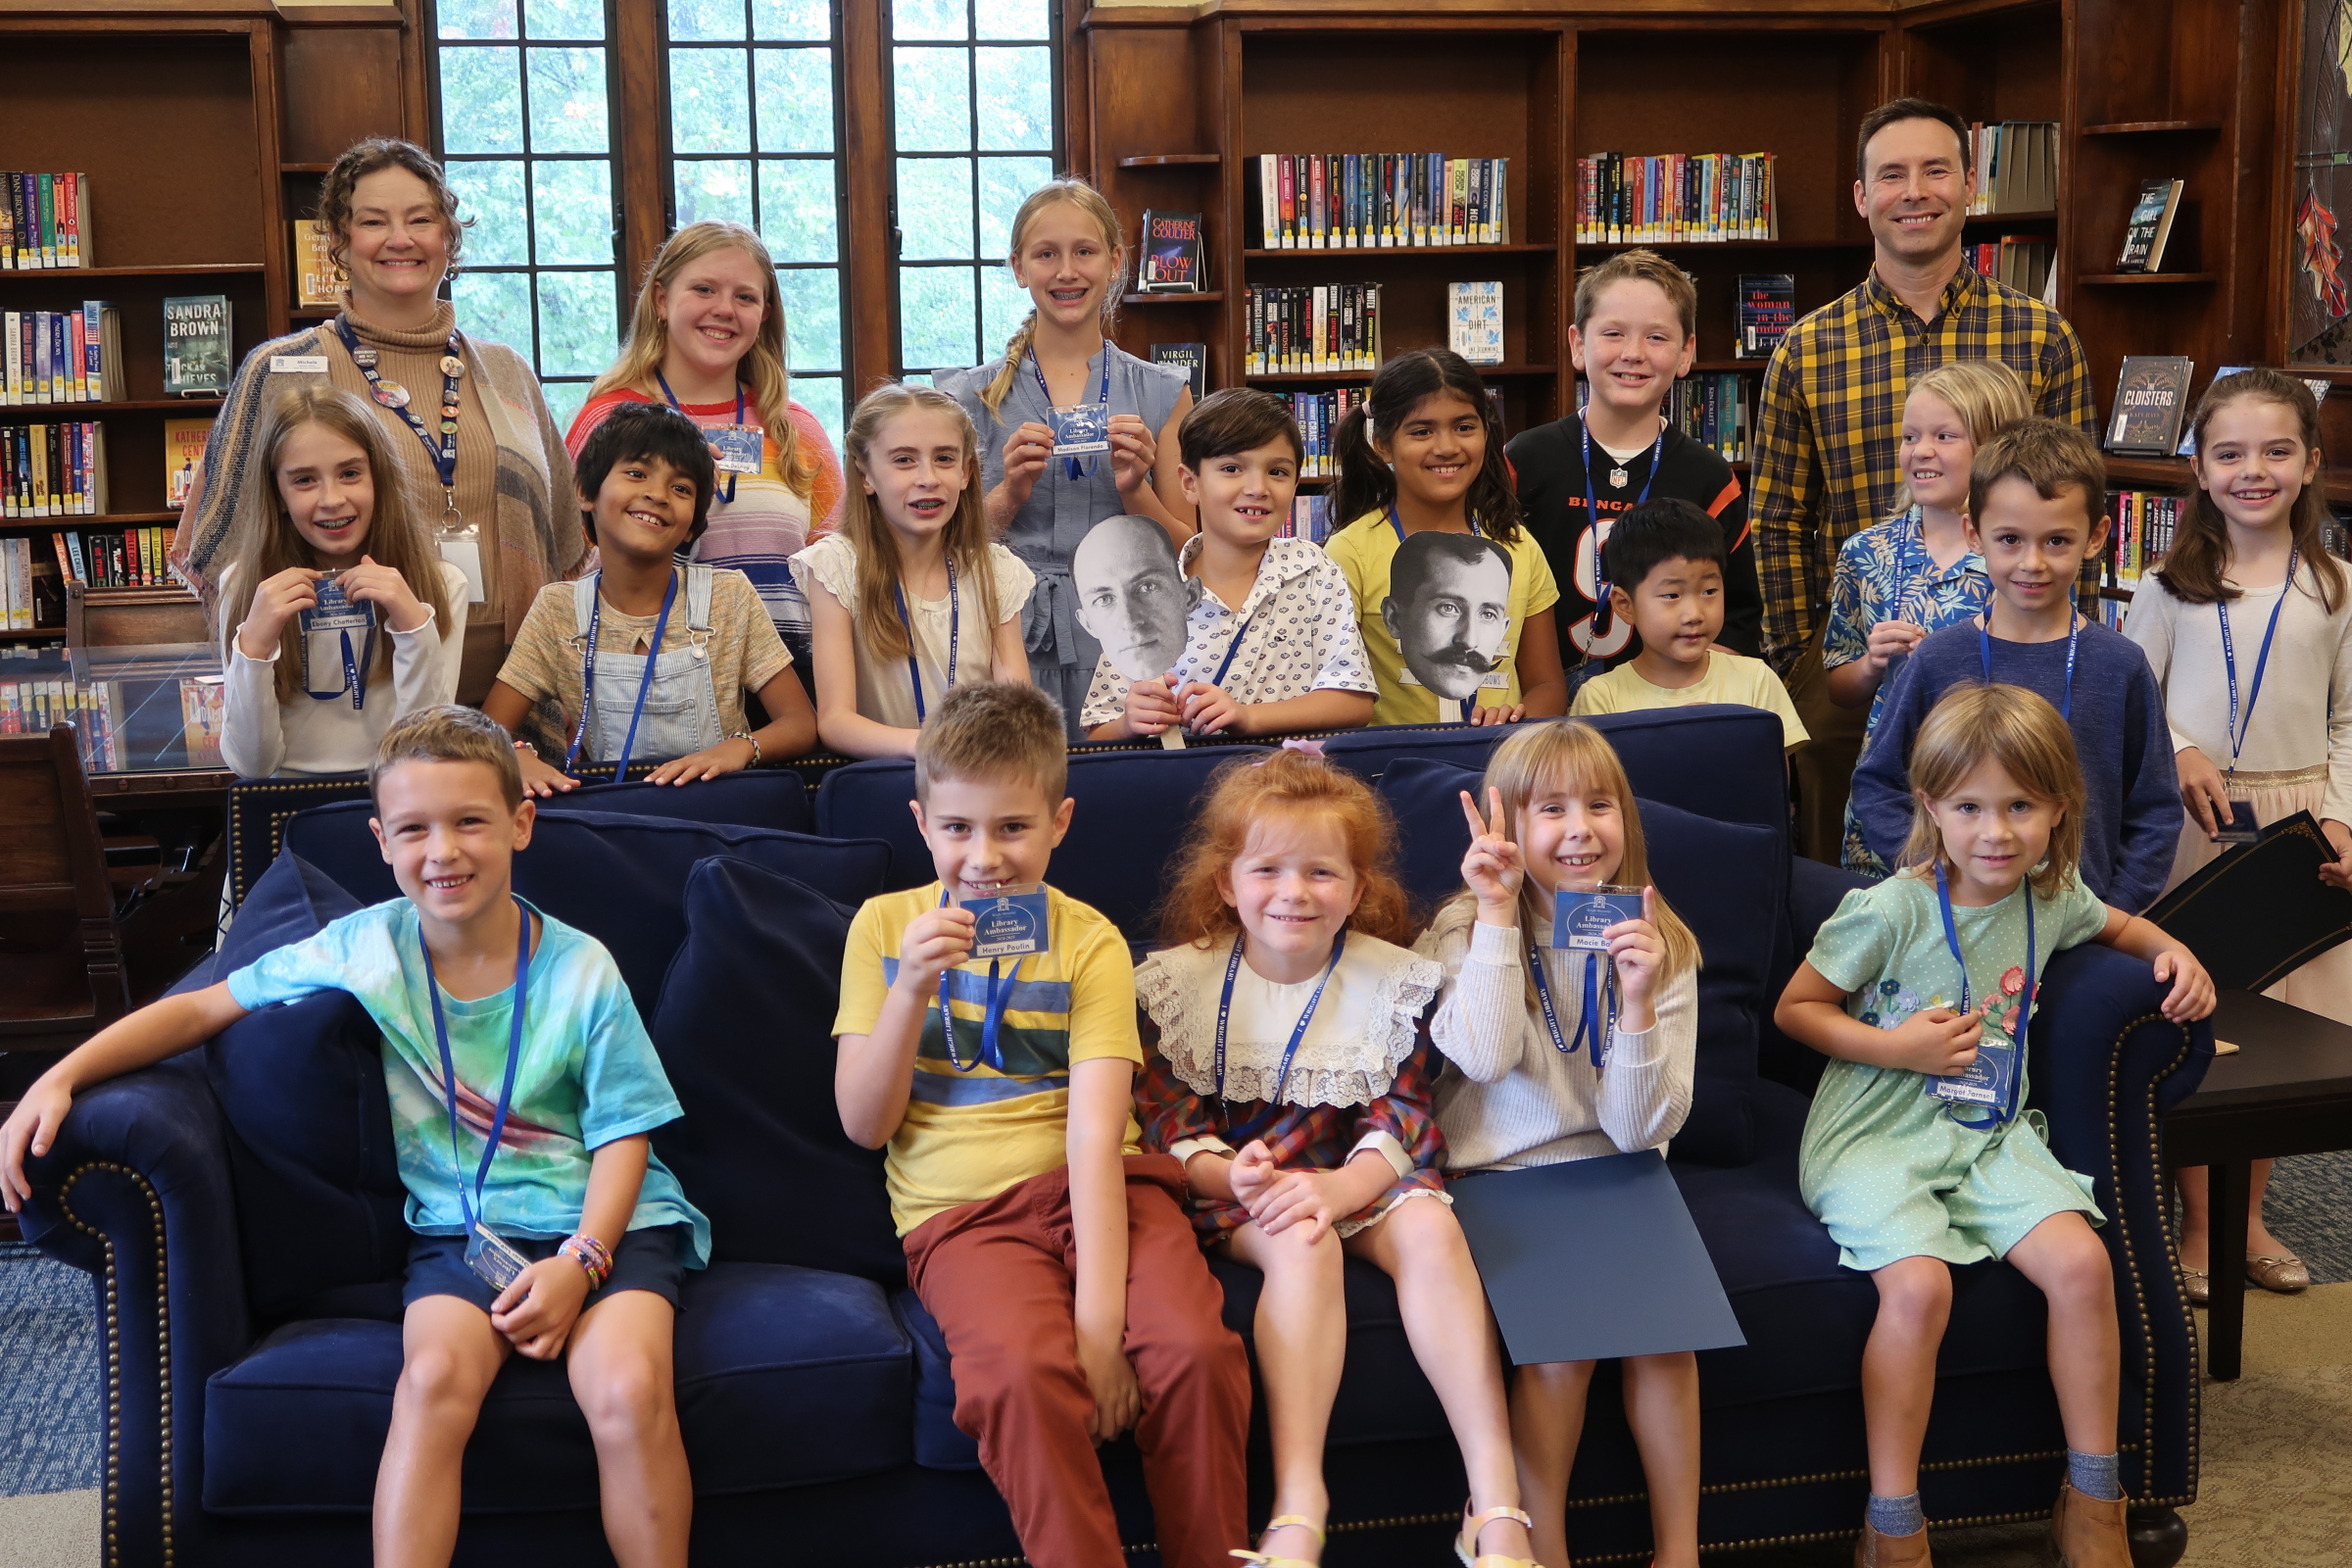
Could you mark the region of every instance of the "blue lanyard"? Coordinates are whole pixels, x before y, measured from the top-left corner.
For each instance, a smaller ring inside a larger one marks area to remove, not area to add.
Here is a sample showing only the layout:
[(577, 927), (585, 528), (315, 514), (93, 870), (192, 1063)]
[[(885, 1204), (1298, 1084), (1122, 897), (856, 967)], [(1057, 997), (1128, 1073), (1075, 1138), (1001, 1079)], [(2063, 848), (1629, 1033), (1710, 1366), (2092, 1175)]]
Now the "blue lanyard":
[[(1994, 1109), (1989, 1119), (1972, 1122), (1957, 1114), (1957, 1102), (1946, 1106), (1960, 1124), (1974, 1128), (1989, 1127), (2012, 1119), (2016, 1112), (2016, 1098), (2023, 1075), (2035, 983), (2036, 956), (2034, 893), (2030, 881), (2020, 884), (2026, 901), (2027, 950), (2023, 984), (2012, 1034), (2016, 1055), (2009, 1078), (2008, 1102)], [(1972, 988), (1966, 959), (1957, 933), (1948, 883), (1941, 858), (1936, 861), (1936, 880), (1942, 925), (1947, 944), (1961, 974), (1960, 1011), (1965, 1014), (1972, 1005)]]
[[(1595, 1070), (1604, 1064), (1606, 1054), (1606, 1038), (1615, 1028), (1617, 1009), (1616, 984), (1613, 965), (1606, 954), (1589, 953), (1586, 967), (1584, 1012), (1578, 1023), (1575, 1040), (1569, 1040), (1560, 1028), (1541, 951), (1531, 954), (1531, 967), (1542, 1013), (1555, 1049), (1564, 1055), (1573, 1055), (1579, 1045), (1591, 1040), (1591, 1059)], [(1600, 976), (1603, 965), (1607, 971), (1605, 980)]]
[[(915, 650), (915, 638), (903, 586), (894, 586), (898, 613), (908, 640), (907, 663), (919, 727), (928, 718)], [(956, 682), (959, 634), (959, 610), (954, 554), (951, 550), (946, 557), (948, 595), (951, 611), (951, 629), (943, 691), (952, 690)]]
[[(967, 1073), (984, 1063), (999, 1074), (1005, 1070), (999, 1040), (1002, 1021), (1015, 984), (1000, 982), (1000, 960), (991, 959), (980, 1051), (972, 1064), (963, 1062), (957, 1052), (954, 1017), (950, 1004), (949, 976), (956, 971), (953, 967), (942, 971), (938, 989), (938, 1002), (946, 1047), (953, 1068), (959, 1073)], [(1016, 983), (1020, 958), (1016, 956), (1011, 974), (1003, 980)], [(940, 907), (949, 906), (951, 894), (943, 887)]]
[(1253, 616), (1241, 620), (1232, 636), (1222, 660), (1208, 684), (1223, 691), (1225, 679), (1246, 637)]
[[(669, 405), (683, 415), (687, 413), (667, 384), (665, 378), (657, 370), (656, 379)], [(743, 427), (746, 411), (745, 391), (738, 381), (734, 423), (737, 428)], [(725, 489), (717, 499), (730, 504), (735, 500), (737, 475), (731, 472), (726, 475)]]
[[(1396, 507), (1393, 503), (1387, 510), (1388, 519), (1396, 533), (1400, 549), (1407, 537)], [(1475, 690), (1472, 696), (1459, 701), (1461, 722), (1471, 723), (1472, 713), (1478, 705)], [(1484, 537), (1475, 517), (1465, 513), (1465, 522), (1472, 537)]]
[(302, 634), (305, 693), (315, 701), (331, 701), (348, 693), (354, 710), (363, 710), (366, 696), (365, 671), (372, 668), (378, 628), (374, 607), (368, 606), (369, 625), (364, 641), (364, 654), (356, 660), (348, 630), (339, 631), (341, 660), (345, 682), (337, 690), (322, 692), (310, 688), (310, 653), (308, 632)]
[[(2062, 718), (2071, 721), (2071, 706), (2072, 686), (2075, 674), (2081, 618), (2073, 609), (2072, 595), (2070, 590), (2070, 618), (2061, 708)], [(1984, 682), (1988, 685), (1993, 682), (1992, 662), (1988, 629), (1993, 601), (1988, 601), (1979, 617), (1981, 662)]]
[[(530, 951), (531, 920), (529, 907), (516, 896), (519, 929), (509, 1045), (502, 1085), (473, 1184), (472, 1196), (468, 1195), (460, 1167), (459, 1194), (466, 1232), (470, 1236), (475, 1228), (480, 1198), (509, 1115), (522, 1043)], [(455, 1072), (445, 1015), (430, 950), (419, 933), (443, 1079), (452, 1146), (453, 1165), (458, 1163), (458, 1079)]]
[(1294, 1027), (1280, 1060), (1275, 1086), (1266, 1101), (1267, 1111), (1246, 1124), (1236, 1125), (1231, 1121), (1231, 1107), (1225, 1096), (1227, 1039), (1230, 1008), (1244, 951), (1245, 935), (1237, 932), (1221, 991), (1214, 1040), (1215, 1088), (1221, 1113), (1232, 1137), (1246, 1140), (1255, 1137), (1278, 1113), (1288, 1074), (1325, 990), (1344, 952), (1348, 932), (1343, 928), (1333, 945), (1331, 956), (1315, 988)]
[[(1109, 401), (1111, 347), (1106, 339), (1102, 351), (1102, 367), (1098, 406), (1105, 412), (1105, 428), (1107, 432), (1107, 409)], [(1064, 461), (1068, 478), (1074, 481), (1091, 476), (1094, 471), (1094, 460), (1065, 457)], [(1055, 407), (1051, 390), (1033, 349), (1029, 353), (1029, 360), (1049, 411)]]
[[(626, 736), (612, 775), (616, 783), (624, 778), (677, 589), (677, 573), (672, 569), (645, 662), (645, 666)], [(583, 657), (582, 710), (579, 722), (567, 753), (564, 770), (567, 775), (572, 773), (594, 708), (594, 686), (597, 646), (601, 625), (601, 570)]]
[(2239, 703), (2237, 673), (2230, 616), (2227, 601), (2216, 602), (2226, 664), (2230, 707), (2230, 775), (2234, 773), (2244, 741), (2248, 737), (2271, 648), (2284, 603), (2292, 587), (2299, 557), (2299, 548), (2290, 547), (2286, 575), (2269, 618), (2249, 690), (2245, 699), (2243, 726), (2239, 721)]
[[(1580, 416), (1579, 420), (1587, 509), (1588, 536), (1592, 543), (1594, 615), (1593, 629), (1596, 636), (1608, 629), (1610, 584), (1604, 578), (1600, 521), (1592, 476), (1592, 444), (1588, 425)], [(1642, 490), (1634, 505), (1642, 505), (1648, 499), (1658, 474), (1667, 428), (1662, 423), (1660, 432), (1651, 450), (1649, 467)]]
[(440, 440), (438, 444), (421, 419), (409, 407), (410, 393), (398, 384), (383, 382), (375, 367), (376, 350), (363, 348), (346, 316), (335, 317), (336, 330), (378, 404), (397, 414), (423, 443), (454, 512), (454, 478), (458, 453), (457, 426), (460, 404), (458, 393), (463, 368), (460, 334), (453, 329), (441, 365), (444, 374), (444, 389), (440, 409)]

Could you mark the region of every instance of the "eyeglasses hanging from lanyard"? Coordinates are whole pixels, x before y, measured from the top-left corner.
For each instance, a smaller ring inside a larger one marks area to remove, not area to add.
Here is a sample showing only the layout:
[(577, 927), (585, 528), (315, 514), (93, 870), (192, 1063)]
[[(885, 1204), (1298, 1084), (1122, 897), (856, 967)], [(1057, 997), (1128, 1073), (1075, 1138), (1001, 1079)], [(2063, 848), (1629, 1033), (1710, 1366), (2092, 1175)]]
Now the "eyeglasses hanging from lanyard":
[(440, 1061), (451, 1141), (453, 1165), (458, 1171), (461, 1207), (469, 1244), (474, 1239), (482, 1208), (481, 1197), (509, 1116), (522, 1045), (530, 953), (531, 918), (528, 906), (518, 897), (514, 899), (519, 927), (509, 1041), (501, 1087), (469, 1194), (459, 1163), (458, 1106), (461, 1085), (455, 1070), (443, 1004), (429, 946), (419, 937)]
[(2244, 742), (2248, 738), (2271, 649), (2285, 601), (2290, 593), (2299, 562), (2299, 547), (2290, 547), (2285, 577), (2269, 617), (2250, 685), (2244, 701), (2242, 726), (2240, 720), (2239, 690), (2229, 605), (2226, 600), (2216, 604), (2225, 660), (2229, 699), (2230, 775), (2233, 778)]
[[(1111, 350), (1106, 341), (1102, 353), (1102, 368), (1096, 407), (1096, 425), (1107, 438)], [(1051, 416), (1061, 412), (1054, 403), (1052, 392), (1033, 349), (1027, 355), (1033, 371)], [(1095, 460), (1091, 458), (1064, 457), (1066, 475), (1072, 482), (1089, 477), (1095, 472)]]
[(1230, 1137), (1246, 1142), (1257, 1136), (1279, 1112), (1287, 1078), (1321, 998), (1343, 955), (1348, 934), (1344, 927), (1335, 939), (1330, 957), (1289, 1038), (1279, 1061), (1277, 1078), (1265, 1101), (1266, 1111), (1245, 1124), (1234, 1124), (1225, 1092), (1228, 1027), (1232, 1001), (1243, 956), (1245, 936), (1237, 932), (1221, 991), (1213, 1048), (1213, 1067), (1218, 1107)]
[[(1594, 606), (1593, 634), (1597, 636), (1608, 629), (1610, 586), (1604, 575), (1600, 519), (1593, 480), (1592, 442), (1587, 422), (1579, 418), (1587, 513), (1587, 537), (1591, 542)], [(1640, 506), (1649, 498), (1658, 474), (1666, 430), (1664, 423), (1650, 451), (1648, 467), (1641, 493), (1633, 505)], [(1621, 466), (1611, 471), (1612, 488), (1622, 488), (1630, 479)]]
[[(1387, 510), (1387, 515), (1400, 548), (1406, 543), (1407, 536), (1397, 508), (1393, 503)], [(1476, 695), (1474, 691), (1471, 697), (1459, 700), (1458, 704), (1462, 722), (1472, 722), (1472, 715), (1477, 706)], [(1476, 517), (1465, 512), (1464, 518), (1471, 536), (1484, 538)]]
[[(652, 637), (630, 721), (612, 775), (615, 783), (624, 779), (677, 590), (678, 574), (672, 569)], [(564, 773), (572, 775), (594, 709), (594, 686), (602, 605), (600, 572), (583, 654), (581, 715), (565, 757)]]
[[(743, 384), (739, 381), (736, 388), (735, 415), (729, 436), (745, 430), (746, 398)], [(657, 369), (655, 373), (657, 382), (669, 406), (689, 418), (694, 418), (679, 401), (661, 372)], [(724, 468), (725, 485), (716, 498), (725, 503), (733, 503), (736, 497), (737, 469)], [(727, 449), (728, 443), (717, 443), (723, 451)]]
[(446, 494), (444, 519), (461, 516), (454, 500), (454, 482), (458, 452), (457, 432), (461, 406), (458, 386), (465, 372), (461, 334), (453, 329), (438, 367), (444, 374), (444, 387), (440, 405), (439, 440), (410, 407), (413, 393), (401, 383), (383, 380), (376, 368), (378, 351), (362, 344), (346, 317), (338, 316), (334, 322), (338, 335), (353, 361), (368, 384), (373, 401), (399, 415), (424, 446)]
[[(1995, 1080), (1995, 1098), (1985, 1118), (1973, 1120), (1961, 1113), (1962, 1101), (1947, 1099), (1946, 1113), (1958, 1124), (1976, 1130), (1988, 1129), (2014, 1119), (2023, 1075), (2035, 988), (2036, 957), (2034, 901), (2031, 882), (2020, 884), (2026, 906), (2026, 953), (2021, 993), (2013, 1016), (2012, 1045), (1993, 1049), (2012, 1053), (2005, 1075), (1994, 1065)], [(1958, 937), (1945, 869), (1939, 858), (1936, 871), (1941, 921), (1948, 948), (1960, 970), (1960, 1013), (1971, 1011), (1973, 993), (1966, 957)], [(1985, 1049), (1980, 1042), (1980, 1060)]]
[[(956, 678), (959, 636), (959, 606), (954, 554), (951, 550), (946, 557), (947, 587), (951, 621), (943, 693), (954, 688)], [(915, 650), (916, 644), (904, 586), (894, 586), (898, 613), (908, 640), (907, 666), (919, 727), (927, 718), (921, 675)]]
[(1590, 1041), (1592, 1066), (1598, 1070), (1605, 1062), (1608, 1040), (1613, 1034), (1620, 1005), (1613, 961), (1606, 953), (1587, 951), (1584, 980), (1584, 1007), (1576, 1028), (1576, 1039), (1570, 1040), (1561, 1029), (1541, 951), (1533, 952), (1530, 964), (1542, 1014), (1551, 1041), (1561, 1055), (1573, 1055), (1580, 1045)]
[[(2072, 591), (2070, 587), (2069, 608), (2069, 622), (2062, 702), (2060, 706), (2062, 718), (2071, 722), (2071, 696), (2077, 662), (2078, 642), (2082, 618), (2073, 609)], [(1989, 626), (1993, 605), (1997, 600), (1987, 602), (1979, 618), (1981, 663), (1984, 681), (1988, 685), (1993, 683), (1993, 671)]]
[[(979, 1054), (970, 1064), (962, 1060), (957, 1050), (956, 1024), (951, 1005), (951, 977), (960, 971), (952, 966), (941, 972), (937, 996), (945, 1044), (953, 1069), (965, 1074), (984, 1063), (999, 1074), (1006, 1070), (999, 1040), (1003, 1017), (1016, 985), (1021, 957), (1015, 957), (1010, 975), (1000, 978), (1000, 959), (991, 959)], [(952, 895), (943, 887), (939, 907), (949, 907)]]

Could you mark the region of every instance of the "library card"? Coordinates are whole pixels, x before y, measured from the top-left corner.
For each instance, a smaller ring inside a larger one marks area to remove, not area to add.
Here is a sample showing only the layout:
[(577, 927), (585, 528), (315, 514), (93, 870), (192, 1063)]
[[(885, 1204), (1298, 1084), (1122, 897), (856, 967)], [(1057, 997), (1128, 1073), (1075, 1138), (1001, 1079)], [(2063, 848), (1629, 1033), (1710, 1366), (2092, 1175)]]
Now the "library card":
[(1606, 930), (1617, 923), (1642, 918), (1642, 892), (1638, 888), (1604, 885), (1589, 892), (1562, 888), (1556, 892), (1552, 943), (1555, 948), (1605, 952), (1609, 947)]

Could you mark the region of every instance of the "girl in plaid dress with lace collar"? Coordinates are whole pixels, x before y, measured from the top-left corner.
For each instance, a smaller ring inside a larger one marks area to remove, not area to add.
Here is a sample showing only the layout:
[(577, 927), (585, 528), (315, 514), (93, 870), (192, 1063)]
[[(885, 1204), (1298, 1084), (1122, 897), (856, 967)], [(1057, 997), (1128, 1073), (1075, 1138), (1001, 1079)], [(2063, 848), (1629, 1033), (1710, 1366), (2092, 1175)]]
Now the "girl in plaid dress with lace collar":
[(1250, 1560), (1277, 1568), (1301, 1568), (1319, 1559), (1328, 1503), (1321, 1459), (1346, 1349), (1345, 1255), (1362, 1256), (1393, 1276), (1408, 1339), (1447, 1413), (1472, 1485), (1459, 1555), (1482, 1568), (1525, 1568), (1529, 1562), (1496, 1341), (1480, 1281), (1437, 1168), (1444, 1148), (1432, 1107), (1430, 1051), (1420, 1019), (1443, 979), (1441, 967), (1405, 949), (1414, 932), (1405, 894), (1394, 875), (1395, 827), (1366, 784), (1311, 755), (1290, 750), (1219, 770), (1180, 859), (1162, 921), (1168, 945), (1139, 966), (1136, 991), (1151, 1023), (1141, 1100), (1146, 1145), (1183, 1160), (1203, 1243), (1264, 1272), (1254, 1330), (1274, 1449), (1275, 1514)]

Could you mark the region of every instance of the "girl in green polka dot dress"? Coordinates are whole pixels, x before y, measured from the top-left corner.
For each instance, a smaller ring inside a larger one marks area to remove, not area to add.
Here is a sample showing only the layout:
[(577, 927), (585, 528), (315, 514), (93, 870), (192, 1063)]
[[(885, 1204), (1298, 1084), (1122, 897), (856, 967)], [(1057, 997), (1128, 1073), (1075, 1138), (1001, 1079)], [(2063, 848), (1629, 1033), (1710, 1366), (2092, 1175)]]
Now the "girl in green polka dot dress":
[(2087, 1178), (2066, 1170), (2048, 1149), (2039, 1115), (2026, 1110), (2025, 1065), (2035, 986), (2053, 953), (2094, 941), (2146, 960), (2168, 990), (2161, 1011), (2176, 1022), (2204, 1018), (2214, 1006), (2213, 984), (2197, 960), (2153, 924), (2103, 905), (2077, 876), (2085, 792), (2069, 728), (2044, 699), (2018, 686), (1955, 687), (1918, 732), (1909, 767), (1917, 813), (1901, 870), (1881, 883), (1848, 894), (1784, 993), (1775, 1016), (1782, 1031), (1832, 1057), (1811, 1106), (1800, 1154), (1800, 1188), (1851, 1267), (1873, 1273), (1881, 1305), (1862, 1362), (1872, 1499), (1855, 1561), (1867, 1567), (1930, 1562), (1916, 1477), (1952, 1294), (1949, 1266), (1994, 1257), (2008, 1260), (2049, 1298), (2048, 1358), (2068, 1442), (2068, 1471), (2051, 1529), (2067, 1568), (2130, 1568), (2117, 1452), (2119, 1341), (2113, 1281)]

